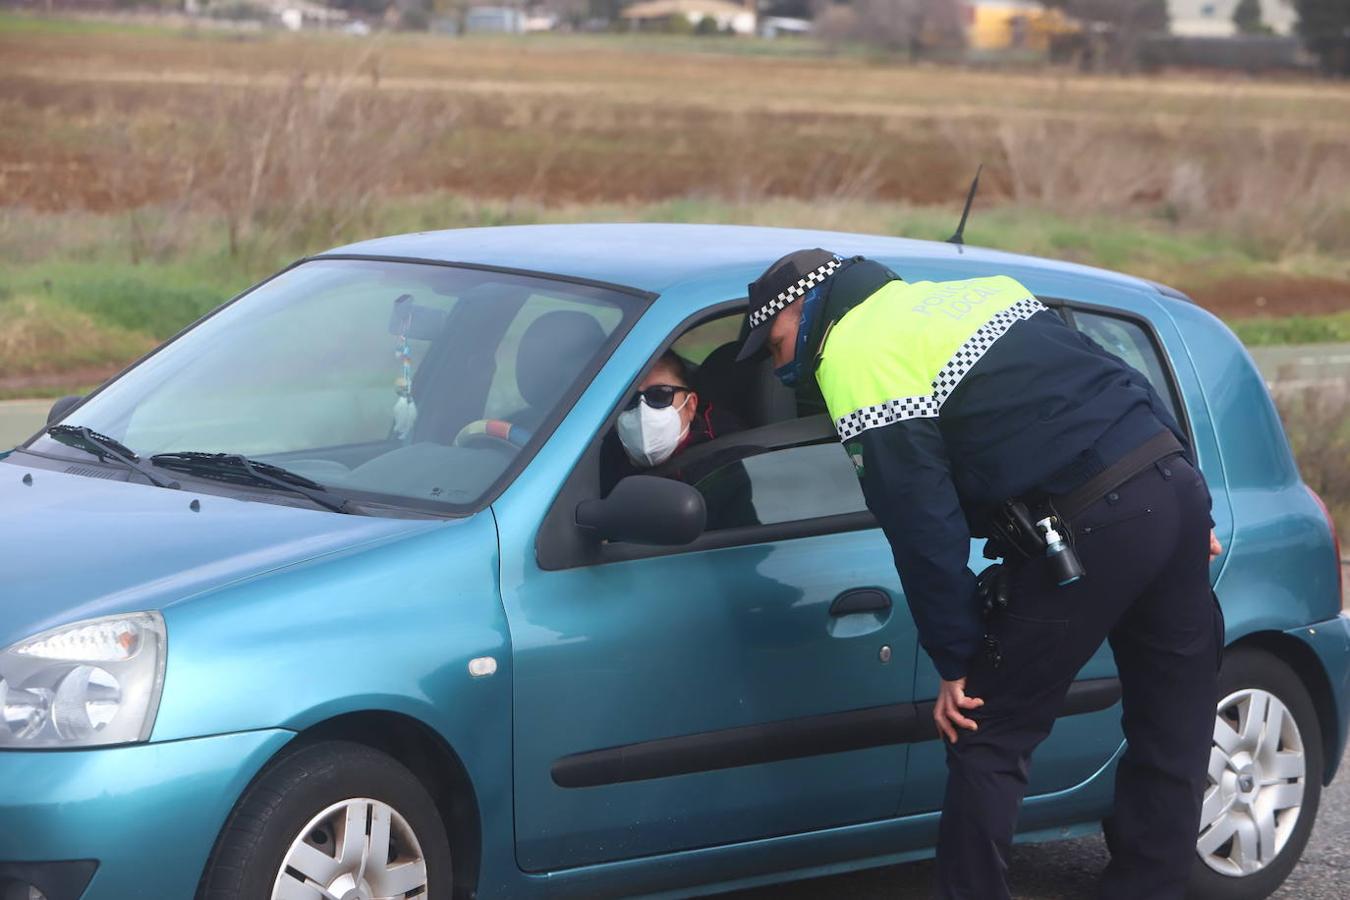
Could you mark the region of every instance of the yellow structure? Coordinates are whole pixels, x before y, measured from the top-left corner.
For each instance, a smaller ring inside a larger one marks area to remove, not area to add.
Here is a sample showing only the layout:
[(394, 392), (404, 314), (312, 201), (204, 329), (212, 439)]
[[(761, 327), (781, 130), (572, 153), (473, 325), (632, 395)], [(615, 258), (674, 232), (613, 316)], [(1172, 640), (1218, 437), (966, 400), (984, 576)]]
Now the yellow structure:
[(1048, 9), (1040, 3), (1029, 0), (966, 0), (966, 33), (968, 47), (973, 50), (1000, 50), (1021, 49), (1048, 52), (1052, 36), (1078, 31), (1076, 24), (1057, 9)]

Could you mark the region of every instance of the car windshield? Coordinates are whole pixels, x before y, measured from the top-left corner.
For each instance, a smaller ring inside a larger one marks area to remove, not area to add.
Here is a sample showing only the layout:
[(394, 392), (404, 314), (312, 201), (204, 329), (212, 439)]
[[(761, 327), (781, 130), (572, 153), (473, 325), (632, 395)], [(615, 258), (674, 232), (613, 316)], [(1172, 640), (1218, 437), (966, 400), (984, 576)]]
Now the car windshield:
[[(562, 403), (584, 374), (594, 369), (644, 302), (622, 290), (512, 273), (419, 263), (321, 258), (297, 266), (249, 292), (133, 368), (63, 420), (120, 441), (145, 461), (159, 454), (236, 454), (286, 469), (346, 497), (449, 512), (476, 507), (523, 452), (530, 450), (563, 412)], [(34, 452), (70, 457), (72, 448), (43, 435), (27, 446)], [(179, 459), (174, 474), (211, 476), (210, 468)]]

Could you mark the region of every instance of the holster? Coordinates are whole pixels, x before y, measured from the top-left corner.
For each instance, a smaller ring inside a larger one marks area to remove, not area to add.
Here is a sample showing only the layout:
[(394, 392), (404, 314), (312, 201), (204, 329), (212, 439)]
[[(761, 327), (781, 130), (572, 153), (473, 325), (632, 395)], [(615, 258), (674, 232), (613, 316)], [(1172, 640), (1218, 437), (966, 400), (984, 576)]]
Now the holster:
[(1043, 537), (1036, 529), (1028, 506), (1020, 500), (1012, 499), (1003, 502), (990, 518), (990, 525), (993, 535), (985, 555), (990, 556), (989, 550), (996, 550), (996, 557), (1007, 559), (1013, 552), (1026, 559), (1045, 554), (1046, 545)]
[(994, 612), (1006, 608), (1010, 598), (1011, 585), (1009, 573), (1003, 564), (994, 564), (983, 570), (977, 578), (976, 595), (980, 605), (982, 617), (986, 619)]

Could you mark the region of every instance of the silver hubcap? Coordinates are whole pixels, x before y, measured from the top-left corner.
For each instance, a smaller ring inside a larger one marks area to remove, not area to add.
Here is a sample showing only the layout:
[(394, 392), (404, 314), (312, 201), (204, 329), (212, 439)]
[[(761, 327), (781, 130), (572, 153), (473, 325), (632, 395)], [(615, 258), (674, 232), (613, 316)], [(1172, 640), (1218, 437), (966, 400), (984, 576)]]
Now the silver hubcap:
[(1305, 787), (1306, 763), (1302, 738), (1292, 714), (1276, 696), (1259, 689), (1245, 689), (1227, 696), (1218, 705), (1197, 849), (1200, 856), (1211, 869), (1223, 875), (1242, 877), (1264, 869), (1276, 859), (1295, 828), (1302, 806)]
[(428, 896), (426, 866), (419, 842), (405, 819), (389, 805), (369, 798), (353, 798), (332, 805), (311, 820), (291, 844), (274, 884), (271, 900), (423, 900)]

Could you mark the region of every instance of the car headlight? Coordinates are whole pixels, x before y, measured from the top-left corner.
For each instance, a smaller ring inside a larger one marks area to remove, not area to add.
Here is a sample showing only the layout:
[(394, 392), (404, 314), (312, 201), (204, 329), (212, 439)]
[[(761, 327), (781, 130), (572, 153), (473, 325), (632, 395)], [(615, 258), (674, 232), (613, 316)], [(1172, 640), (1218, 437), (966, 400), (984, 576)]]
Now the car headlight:
[(25, 749), (91, 747), (147, 740), (155, 718), (164, 678), (166, 635), (163, 619), (158, 612), (140, 612), (77, 622), (46, 631), (0, 651), (0, 749)]

